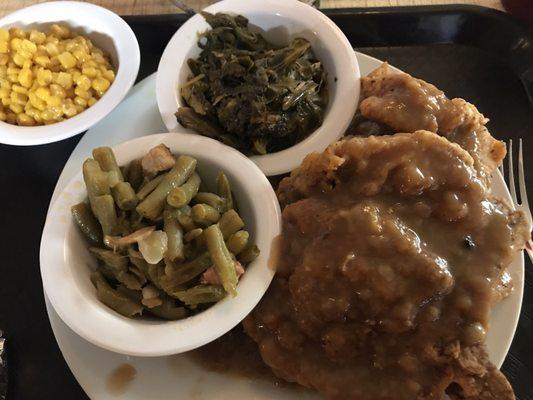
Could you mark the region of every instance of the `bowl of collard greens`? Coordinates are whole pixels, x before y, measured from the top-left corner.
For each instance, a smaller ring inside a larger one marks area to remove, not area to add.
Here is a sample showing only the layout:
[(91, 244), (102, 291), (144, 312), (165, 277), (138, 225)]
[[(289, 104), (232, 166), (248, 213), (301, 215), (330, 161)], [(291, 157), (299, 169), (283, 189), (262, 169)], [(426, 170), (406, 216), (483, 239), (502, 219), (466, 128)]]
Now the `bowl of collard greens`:
[(157, 79), (157, 99), (162, 118), (169, 131), (186, 128), (193, 132), (211, 137), (239, 150), (251, 158), (267, 176), (287, 173), (298, 166), (307, 154), (314, 151), (321, 151), (344, 134), (357, 108), (360, 86), (360, 73), (355, 54), (348, 40), (336, 25), (321, 12), (296, 0), (269, 0), (261, 2), (242, 0), (224, 0), (207, 8), (187, 21), (176, 33), (167, 45), (159, 65)]

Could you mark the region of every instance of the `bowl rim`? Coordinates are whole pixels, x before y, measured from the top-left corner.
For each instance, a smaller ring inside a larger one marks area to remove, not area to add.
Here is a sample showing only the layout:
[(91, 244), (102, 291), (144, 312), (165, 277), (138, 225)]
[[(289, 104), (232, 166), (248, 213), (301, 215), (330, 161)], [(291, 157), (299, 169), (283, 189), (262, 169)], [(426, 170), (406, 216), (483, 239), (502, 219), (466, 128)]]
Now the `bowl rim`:
[(273, 240), (281, 231), (281, 211), (274, 191), (266, 177), (255, 164), (239, 152), (213, 139), (187, 133), (163, 133), (140, 137), (112, 146), (118, 158), (133, 159), (145, 153), (146, 149), (161, 143), (167, 144), (174, 152), (182, 150), (184, 154), (206, 158), (212, 163), (237, 178), (244, 192), (256, 200), (250, 203), (256, 226), (255, 231), (256, 241), (262, 252), (258, 259), (249, 268), (238, 286), (239, 294), (235, 299), (228, 297), (197, 315), (179, 321), (161, 321), (149, 324), (121, 316), (98, 301), (88, 301), (80, 288), (71, 266), (67, 264), (67, 242), (70, 230), (74, 228), (70, 215), (70, 207), (75, 201), (71, 192), (85, 191), (81, 171), (69, 181), (50, 208), (43, 230), (40, 247), (40, 267), (44, 290), (59, 317), (77, 334), (93, 344), (114, 352), (135, 356), (161, 356), (175, 354), (196, 348), (216, 339), (231, 329), (249, 314), (266, 291), (275, 273), (269, 266)]
[[(140, 65), (140, 49), (136, 36), (128, 24), (117, 14), (105, 8), (89, 3), (74, 1), (52, 1), (29, 6), (16, 11), (0, 19), (0, 27), (15, 24), (22, 19), (33, 14), (37, 16), (44, 10), (57, 10), (58, 16), (57, 21), (61, 21), (61, 15), (67, 12), (77, 16), (72, 18), (79, 21), (78, 27), (92, 28), (84, 23), (83, 16), (90, 13), (108, 21), (114, 48), (119, 64), (114, 81), (104, 96), (93, 105), (74, 117), (53, 124), (28, 127), (13, 125), (0, 121), (0, 143), (25, 146), (45, 144), (69, 138), (86, 130), (102, 119), (120, 103), (132, 87), (137, 77)], [(53, 21), (42, 21), (42, 23), (53, 23)], [(37, 24), (39, 18), (35, 17)]]
[[(349, 126), (358, 106), (360, 90), (360, 70), (355, 53), (348, 39), (336, 24), (324, 14), (316, 9), (297, 0), (270, 0), (263, 2), (251, 2), (247, 0), (223, 0), (203, 9), (211, 13), (223, 11), (246, 14), (257, 12), (270, 13), (281, 16), (285, 13), (289, 15), (306, 15), (307, 18), (298, 18), (304, 21), (314, 21), (315, 25), (308, 22), (318, 39), (323, 40), (318, 36), (316, 25), (322, 26), (324, 31), (335, 37), (339, 50), (332, 53), (332, 58), (339, 69), (344, 69), (345, 73), (337, 74), (335, 83), (337, 87), (335, 96), (329, 99), (328, 109), (322, 124), (303, 140), (288, 148), (277, 152), (264, 155), (255, 155), (250, 157), (267, 176), (283, 174), (295, 169), (307, 154), (316, 151), (322, 151), (330, 144), (343, 136)], [(165, 48), (159, 63), (156, 80), (156, 94), (158, 107), (163, 121), (169, 132), (183, 127), (175, 120), (174, 113), (178, 106), (175, 101), (176, 88), (167, 82), (177, 82), (176, 65), (182, 65), (191, 47), (184, 48), (184, 43), (190, 44), (190, 36), (195, 37), (197, 24), (204, 19), (201, 15), (197, 14), (184, 23), (174, 34)]]

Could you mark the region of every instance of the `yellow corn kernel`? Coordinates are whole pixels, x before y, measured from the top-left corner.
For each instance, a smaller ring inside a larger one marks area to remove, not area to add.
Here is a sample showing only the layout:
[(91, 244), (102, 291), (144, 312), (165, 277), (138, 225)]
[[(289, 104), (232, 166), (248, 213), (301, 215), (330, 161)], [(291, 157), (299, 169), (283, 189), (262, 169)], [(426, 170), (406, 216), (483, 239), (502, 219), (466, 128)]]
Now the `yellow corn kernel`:
[(62, 53), (57, 56), (62, 66), (66, 69), (73, 68), (76, 66), (77, 62), (76, 58), (69, 52), (68, 53), (67, 51)]
[(74, 99), (74, 104), (82, 107), (85, 108), (87, 107), (87, 99), (77, 96)]
[(73, 56), (77, 59), (78, 62), (83, 63), (84, 63), (89, 60), (90, 57), (88, 53), (83, 50), (78, 48), (72, 52)]
[(0, 53), (8, 53), (10, 51), (10, 47), (8, 42), (4, 40), (0, 40)]
[(33, 82), (33, 75), (30, 69), (22, 68), (18, 76), (18, 80), (21, 85), (26, 88), (30, 88), (32, 86)]
[(7, 115), (4, 111), (0, 111), (0, 121), (6, 121), (7, 117)]
[(10, 35), (8, 30), (1, 28), (0, 29), (0, 40), (3, 41), (8, 41), (10, 39)]
[(37, 71), (36, 78), (40, 86), (45, 86), (51, 83), (52, 81), (52, 71), (48, 69), (43, 68), (39, 68)]
[(17, 121), (18, 125), (23, 126), (32, 126), (36, 124), (35, 119), (30, 116), (24, 113), (22, 113), (17, 115)]
[(9, 105), (9, 109), (15, 113), (16, 114), (22, 113), (23, 111), (23, 106), (19, 104), (11, 102)]
[(10, 40), (10, 49), (13, 51), (17, 51), (20, 49), (21, 39), (16, 37), (15, 37)]
[(48, 106), (53, 107), (61, 107), (62, 103), (62, 101), (59, 97), (51, 95), (45, 100)]
[(66, 92), (64, 88), (57, 84), (51, 84), (50, 87), (50, 91), (52, 96), (55, 96), (61, 99), (64, 99), (66, 96)]
[(1, 65), (0, 63), (0, 78), (6, 78), (7, 76), (7, 66), (5, 65)]
[(35, 91), (35, 95), (40, 99), (44, 101), (47, 101), (51, 94), (49, 89), (45, 87), (40, 87)]
[(9, 98), (10, 94), (10, 90), (5, 88), (0, 88), (0, 99), (7, 98)]
[(28, 96), (25, 94), (19, 93), (12, 91), (10, 95), (11, 103), (12, 104), (18, 104), (23, 106), (27, 103), (28, 99)]
[(24, 38), (21, 42), (20, 46), (21, 50), (23, 50), (33, 54), (34, 53), (37, 51), (37, 47), (35, 43), (34, 44), (31, 40), (25, 39)]
[(48, 42), (47, 44), (46, 42), (45, 48), (47, 53), (50, 57), (57, 56), (59, 53), (59, 49), (57, 45), (58, 44)]
[(18, 83), (18, 74), (8, 74), (8, 75), (7, 79), (12, 83)]
[(42, 112), (40, 114), (44, 121), (45, 120), (55, 120), (59, 119), (62, 115), (62, 107), (59, 107), (51, 106), (49, 107), (48, 107)]
[(10, 124), (15, 124), (17, 120), (17, 118), (16, 114), (12, 113), (13, 112), (8, 112), (6, 115), (6, 122)]
[(20, 68), (19, 68), (16, 66), (8, 66), (7, 70), (6, 70), (8, 75), (15, 74), (19, 75), (17, 74), (20, 72)]
[(88, 106), (90, 107), (95, 104), (98, 100), (96, 98), (92, 97), (87, 101)]
[(38, 45), (44, 43), (46, 39), (46, 34), (43, 32), (38, 31), (36, 30), (32, 30), (29, 35), (29, 40)]
[(37, 97), (35, 93), (31, 92), (28, 94), (29, 100), (29, 101), (33, 107), (35, 107), (37, 110), (42, 111), (46, 109), (46, 102), (38, 97)]
[(20, 67), (22, 67), (27, 59), (28, 58), (23, 57), (18, 51), (13, 57), (13, 60), (16, 65)]
[(92, 79), (97, 77), (98, 73), (98, 71), (95, 67), (87, 66), (88, 67), (83, 66), (82, 69), (82, 74)]
[(47, 67), (50, 66), (51, 62), (49, 57), (47, 56), (49, 55), (39, 55), (34, 58), (35, 63), (43, 67)]
[(94, 50), (91, 54), (92, 59), (95, 63), (100, 64), (107, 64), (107, 60), (104, 57), (104, 56), (98, 53), (95, 53)]
[(58, 37), (51, 35), (47, 35), (45, 42), (46, 43), (52, 43), (58, 46), (59, 46), (60, 41)]
[(78, 97), (84, 98), (86, 102), (91, 96), (92, 98), (93, 93), (91, 89), (90, 89), (87, 91), (84, 90), (78, 87), (77, 86), (74, 90), (75, 93), (77, 97)]
[(110, 85), (110, 81), (104, 78), (95, 78), (92, 83), (92, 87), (95, 91), (100, 92), (104, 92), (108, 89)]
[(25, 69), (31, 70), (31, 69), (33, 66), (33, 61), (30, 59), (28, 59), (23, 63), (22, 68)]
[(71, 117), (75, 116), (78, 112), (75, 106), (72, 102), (70, 103), (68, 103), (64, 102), (62, 110), (64, 115), (70, 118)]
[(2, 105), (5, 106), (9, 106), (11, 102), (10, 98), (8, 97), (4, 98), (2, 98), (1, 101)]
[(71, 40), (68, 40), (64, 42), (65, 46), (65, 50), (72, 53), (80, 48), (79, 44)]
[(26, 36), (26, 32), (23, 30), (19, 28), (15, 27), (9, 29), (9, 33), (10, 37), (15, 38), (25, 38)]
[(27, 96), (28, 92), (28, 89), (22, 86), (15, 84), (13, 85), (12, 86), (12, 91), (17, 93), (26, 94)]
[(0, 65), (2, 65), (4, 66), (8, 64), (9, 60), (9, 55), (7, 54), (0, 54)]
[(63, 72), (59, 72), (56, 80), (55, 81), (58, 85), (62, 86), (65, 89), (70, 89), (72, 86), (73, 82), (72, 75), (68, 73)]
[(32, 106), (30, 102), (28, 102), (25, 107), (25, 113), (33, 118), (40, 113), (39, 110), (38, 110)]
[(50, 28), (50, 32), (51, 34), (56, 36), (59, 38), (68, 38), (70, 35), (70, 29), (67, 27), (63, 25), (53, 24)]
[(7, 78), (7, 77), (0, 79), (0, 88), (4, 88), (10, 90), (11, 90), (11, 84)]
[(76, 85), (77, 83), (77, 87), (84, 91), (86, 91), (90, 89), (92, 85), (91, 80), (86, 76), (82, 74), (76, 79), (75, 80)]
[(76, 68), (71, 68), (73, 69), (68, 70), (68, 73), (70, 73), (72, 77), (73, 82), (76, 82), (79, 78), (80, 75), (81, 77), (81, 71)]

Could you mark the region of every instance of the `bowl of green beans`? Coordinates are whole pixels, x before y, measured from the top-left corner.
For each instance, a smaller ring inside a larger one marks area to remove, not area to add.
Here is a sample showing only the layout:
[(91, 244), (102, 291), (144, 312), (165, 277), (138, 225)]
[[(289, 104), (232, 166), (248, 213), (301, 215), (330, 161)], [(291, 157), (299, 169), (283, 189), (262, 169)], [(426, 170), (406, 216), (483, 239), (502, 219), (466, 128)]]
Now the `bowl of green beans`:
[(80, 171), (50, 208), (44, 228), (40, 252), (42, 281), (45, 291), (57, 313), (68, 326), (91, 343), (112, 351), (135, 356), (163, 356), (188, 351), (214, 340), (234, 327), (253, 309), (267, 289), (274, 274), (269, 261), (274, 241), (281, 229), (281, 214), (274, 190), (264, 175), (254, 163), (240, 153), (212, 139), (185, 133), (172, 133), (146, 136), (116, 146), (95, 148), (80, 167)]

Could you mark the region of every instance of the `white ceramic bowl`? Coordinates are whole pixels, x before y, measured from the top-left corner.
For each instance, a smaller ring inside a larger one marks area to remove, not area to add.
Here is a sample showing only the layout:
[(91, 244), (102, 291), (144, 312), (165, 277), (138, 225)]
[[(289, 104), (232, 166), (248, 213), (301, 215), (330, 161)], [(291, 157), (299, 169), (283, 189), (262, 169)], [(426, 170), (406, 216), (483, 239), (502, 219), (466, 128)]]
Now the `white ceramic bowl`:
[[(252, 29), (263, 34), (268, 41), (278, 45), (287, 44), (291, 38), (302, 37), (310, 41), (314, 54), (323, 64), (328, 75), (329, 102), (323, 124), (303, 141), (285, 150), (265, 155), (250, 157), (266, 175), (276, 175), (288, 172), (297, 167), (308, 153), (315, 151), (321, 151), (344, 134), (357, 108), (360, 89), (360, 71), (354, 51), (348, 40), (339, 28), (324, 14), (310, 6), (296, 0), (267, 0), (263, 1), (237, 0), (223, 0), (204, 9), (210, 13), (223, 12), (242, 15), (249, 19)], [(174, 115), (178, 107), (185, 105), (179, 93), (179, 88), (187, 79), (190, 74), (186, 61), (199, 55), (200, 51), (197, 45), (198, 33), (208, 30), (209, 26), (201, 15), (195, 15), (186, 22), (174, 35), (168, 44), (161, 58), (157, 73), (156, 91), (158, 106), (164, 123), (170, 131), (174, 131), (180, 127)]]
[(140, 52), (137, 40), (133, 32), (123, 19), (107, 9), (84, 2), (66, 1), (57, 1), (39, 4), (22, 9), (0, 19), (0, 27), (4, 28), (15, 27), (20, 27), (26, 30), (34, 28), (39, 29), (45, 29), (53, 23), (64, 23), (78, 32), (89, 37), (97, 46), (109, 54), (116, 70), (116, 78), (104, 96), (95, 104), (76, 116), (61, 122), (45, 126), (28, 127), (11, 125), (0, 121), (0, 143), (18, 145), (37, 145), (61, 140), (75, 135), (84, 131), (99, 121), (115, 108), (125, 96), (136, 80), (140, 62)]
[(220, 169), (226, 173), (231, 183), (240, 213), (253, 240), (261, 250), (259, 257), (250, 264), (237, 287), (238, 294), (235, 298), (227, 297), (200, 314), (178, 321), (165, 321), (145, 318), (132, 319), (121, 316), (100, 302), (90, 281), (90, 268), (96, 266), (96, 261), (87, 250), (87, 244), (72, 220), (70, 213), (71, 206), (85, 199), (86, 193), (81, 171), (70, 182), (50, 208), (43, 232), (40, 251), (41, 272), (44, 289), (54, 308), (63, 321), (75, 332), (95, 345), (120, 353), (138, 356), (158, 356), (175, 354), (196, 348), (217, 338), (235, 326), (253, 309), (265, 292), (275, 272), (268, 265), (272, 240), (280, 233), (281, 215), (278, 202), (270, 183), (256, 165), (240, 153), (214, 140), (197, 135), (182, 133), (168, 133), (141, 137), (113, 147), (119, 165), (123, 165), (132, 160), (143, 156), (152, 147), (164, 142), (174, 153), (187, 154), (198, 159), (198, 171), (207, 185), (213, 184)]

